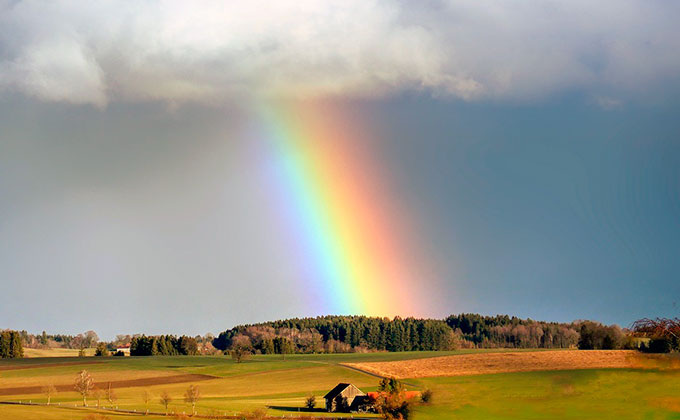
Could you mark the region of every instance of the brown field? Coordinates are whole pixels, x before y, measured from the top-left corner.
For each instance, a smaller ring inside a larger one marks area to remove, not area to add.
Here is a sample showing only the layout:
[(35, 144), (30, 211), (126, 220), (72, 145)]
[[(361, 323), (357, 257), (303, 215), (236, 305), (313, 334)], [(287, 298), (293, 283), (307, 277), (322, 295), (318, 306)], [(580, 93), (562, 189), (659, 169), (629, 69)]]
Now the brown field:
[[(45, 378), (44, 374), (48, 374), (50, 382), (59, 388), (62, 384), (67, 385), (72, 388), (75, 372), (81, 369), (76, 365), (70, 365), (78, 368), (71, 372), (58, 372), (49, 374), (52, 369), (47, 369), (40, 371), (42, 375), (24, 376), (7, 376), (0, 378), (0, 395), (5, 388), (32, 387), (30, 386), (44, 385)], [(92, 371), (94, 380), (99, 383), (105, 383), (124, 380), (132, 380), (136, 381), (178, 376), (178, 372), (173, 371), (150, 370), (146, 371), (136, 370), (121, 369), (114, 371)], [(37, 369), (41, 369), (44, 365), (36, 366)]]
[(6, 365), (4, 366), (0, 365), (0, 371), (18, 370), (25, 369), (30, 369), (52, 367), (58, 367), (80, 365), (89, 365), (94, 364), (101, 363), (101, 361), (75, 361), (71, 362), (47, 363), (34, 364), (18, 365)]
[[(78, 357), (79, 349), (52, 348), (46, 349), (42, 349), (24, 348), (24, 358), (61, 357)], [(95, 348), (88, 348), (84, 350), (86, 356), (92, 356), (95, 352)]]
[(475, 375), (511, 372), (557, 370), (615, 368), (637, 368), (646, 367), (649, 363), (653, 363), (659, 358), (643, 357), (637, 351), (622, 350), (566, 350), (568, 351), (487, 353), (479, 354), (467, 354), (432, 358), (386, 362), (347, 363), (345, 365), (382, 376), (400, 378), (410, 378)]
[[(203, 381), (213, 379), (217, 379), (213, 376), (197, 374), (182, 374), (180, 375), (171, 375), (152, 377), (146, 377), (135, 379), (118, 380), (95, 382), (95, 386), (100, 389), (104, 389), (110, 384), (112, 388), (146, 387), (156, 385), (178, 384), (179, 383)], [(0, 396), (38, 394), (42, 392), (42, 386), (36, 385), (31, 386), (25, 386), (0, 388)], [(64, 392), (73, 391), (73, 382), (66, 384), (58, 384), (54, 387), (60, 392)]]

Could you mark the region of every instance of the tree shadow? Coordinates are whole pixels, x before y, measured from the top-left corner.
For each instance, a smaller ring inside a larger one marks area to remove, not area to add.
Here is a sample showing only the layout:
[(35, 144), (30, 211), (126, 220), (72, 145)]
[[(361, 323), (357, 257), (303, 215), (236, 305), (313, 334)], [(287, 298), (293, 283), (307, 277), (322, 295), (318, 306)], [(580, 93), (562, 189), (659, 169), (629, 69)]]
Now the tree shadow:
[(322, 413), (327, 411), (323, 408), (311, 408), (291, 406), (281, 406), (271, 405), (266, 407), (270, 409), (280, 411), (296, 412), (305, 413)]

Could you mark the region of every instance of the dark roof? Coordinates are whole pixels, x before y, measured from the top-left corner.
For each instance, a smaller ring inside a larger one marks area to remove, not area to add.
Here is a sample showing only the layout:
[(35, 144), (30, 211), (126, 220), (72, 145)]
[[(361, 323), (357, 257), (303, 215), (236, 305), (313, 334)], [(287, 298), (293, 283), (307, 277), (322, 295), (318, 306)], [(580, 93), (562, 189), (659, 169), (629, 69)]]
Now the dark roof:
[(348, 383), (340, 383), (337, 385), (322, 398), (327, 399), (334, 399), (334, 398), (348, 387), (351, 385)]

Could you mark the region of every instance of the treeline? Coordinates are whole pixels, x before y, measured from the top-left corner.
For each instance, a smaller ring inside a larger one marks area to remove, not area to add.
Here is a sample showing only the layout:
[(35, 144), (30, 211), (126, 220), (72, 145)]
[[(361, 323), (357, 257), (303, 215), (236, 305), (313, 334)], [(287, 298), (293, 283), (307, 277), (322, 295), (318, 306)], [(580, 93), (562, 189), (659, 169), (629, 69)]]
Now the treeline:
[(459, 339), (444, 321), (438, 320), (409, 318), (403, 319), (397, 317), (393, 319), (358, 316), (325, 316), (314, 318), (298, 318), (251, 325), (238, 326), (223, 332), (213, 340), (213, 346), (222, 350), (229, 349), (235, 342), (242, 346), (250, 346), (255, 353), (280, 353), (275, 345), (277, 339), (283, 339), (290, 343), (292, 353), (334, 353), (356, 351), (373, 351), (450, 350), (460, 347)]
[(23, 349), (21, 336), (18, 332), (9, 330), (5, 330), (0, 332), (0, 358), (23, 358)]
[(173, 355), (195, 355), (199, 354), (198, 347), (198, 343), (196, 339), (192, 337), (184, 336), (179, 337), (171, 335), (151, 336), (142, 335), (132, 338), (130, 344), (130, 356), (137, 356)]
[(50, 334), (44, 331), (40, 334), (33, 334), (23, 330), (18, 332), (23, 348), (42, 349), (51, 349), (60, 348), (81, 350), (81, 354), (87, 348), (95, 348), (95, 355), (103, 355), (107, 353), (116, 354), (119, 347), (130, 347), (135, 339), (139, 342), (140, 355), (156, 354), (161, 355), (175, 355), (194, 354), (209, 355), (222, 354), (212, 346), (214, 336), (209, 333), (203, 336), (199, 335), (193, 337), (157, 336), (155, 343), (147, 344), (150, 338), (139, 334), (132, 335), (120, 334), (112, 341), (100, 341), (96, 332), (91, 330), (83, 333), (74, 335), (62, 334)]
[[(213, 346), (223, 351), (236, 347), (249, 349), (255, 353), (337, 353), (341, 352), (450, 350), (460, 348), (564, 348), (601, 349), (631, 348), (632, 343), (623, 330), (616, 326), (607, 326), (591, 321), (579, 321), (571, 323), (544, 322), (502, 315), (486, 316), (476, 314), (449, 315), (445, 320), (404, 318), (397, 317), (393, 319), (361, 316), (327, 316), (312, 318), (298, 318), (248, 325), (237, 326), (221, 333), (213, 341)], [(285, 340), (286, 346), (276, 345)]]
[(477, 314), (461, 314), (448, 316), (445, 323), (460, 335), (462, 339), (473, 343), (475, 347), (488, 348), (498, 347), (503, 348), (568, 348), (578, 346), (580, 326), (576, 323), (567, 324), (563, 323), (536, 321), (529, 319), (521, 319), (517, 317), (508, 315), (484, 316)]
[(579, 335), (578, 348), (583, 350), (600, 349), (617, 349), (626, 348), (631, 349), (637, 347), (632, 337), (624, 332), (621, 328), (616, 325), (607, 326), (593, 321), (584, 321), (579, 323)]
[(80, 349), (93, 347), (100, 341), (96, 333), (90, 330), (84, 333), (75, 335), (57, 334), (48, 334), (44, 331), (40, 334), (32, 334), (22, 329), (19, 333), (25, 347), (30, 348), (57, 348)]

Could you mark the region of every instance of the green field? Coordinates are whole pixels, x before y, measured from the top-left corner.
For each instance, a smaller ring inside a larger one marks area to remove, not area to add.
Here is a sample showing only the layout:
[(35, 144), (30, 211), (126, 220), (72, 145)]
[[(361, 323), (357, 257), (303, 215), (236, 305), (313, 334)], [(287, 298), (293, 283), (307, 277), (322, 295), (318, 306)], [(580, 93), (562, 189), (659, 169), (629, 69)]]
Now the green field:
[[(152, 399), (148, 407), (152, 412), (165, 412), (157, 397), (165, 390), (175, 398), (169, 409), (179, 412), (190, 412), (190, 406), (183, 402), (182, 396), (190, 383), (195, 383), (203, 395), (197, 406), (200, 414), (241, 412), (268, 407), (268, 414), (274, 416), (295, 414), (307, 395), (314, 394), (321, 409), (323, 395), (339, 382), (352, 382), (365, 391), (376, 389), (378, 378), (341, 366), (341, 362), (388, 361), (466, 353), (471, 351), (453, 352), (424, 352), (318, 355), (292, 355), (281, 361), (281, 356), (255, 356), (239, 365), (224, 356), (111, 358), (36, 358), (0, 361), (0, 393), (4, 389), (51, 384), (71, 384), (77, 372), (83, 368), (89, 371), (96, 382), (159, 378), (161, 383), (147, 386), (121, 386), (116, 388), (118, 408), (141, 411), (146, 409), (142, 396), (144, 390), (150, 391)], [(680, 419), (680, 371), (619, 369), (512, 373), (459, 377), (407, 379), (411, 389), (431, 388), (434, 392), (434, 400), (430, 405), (417, 407), (414, 419), (604, 419)], [(91, 412), (73, 407), (80, 404), (79, 396), (74, 391), (62, 391), (51, 399), (55, 407), (0, 405), (0, 419), (56, 420), (82, 419)], [(193, 382), (164, 384), (161, 379), (183, 374), (209, 375), (215, 378)], [(19, 395), (5, 392), (0, 401), (45, 402), (45, 397), (39, 393)], [(131, 416), (106, 413), (112, 420)], [(90, 397), (89, 406), (96, 406), (96, 401)], [(101, 404), (109, 405), (102, 399)]]

